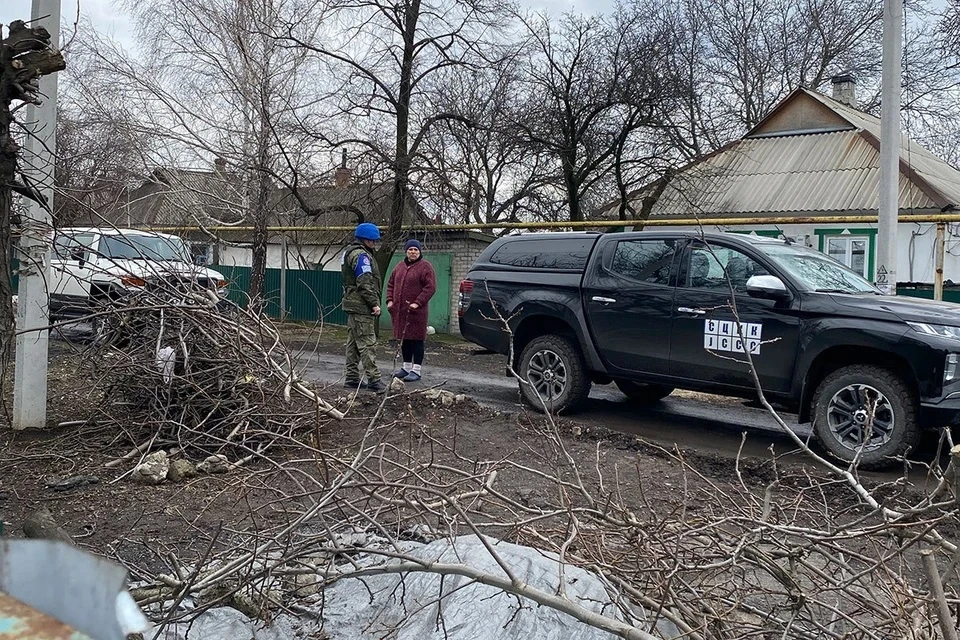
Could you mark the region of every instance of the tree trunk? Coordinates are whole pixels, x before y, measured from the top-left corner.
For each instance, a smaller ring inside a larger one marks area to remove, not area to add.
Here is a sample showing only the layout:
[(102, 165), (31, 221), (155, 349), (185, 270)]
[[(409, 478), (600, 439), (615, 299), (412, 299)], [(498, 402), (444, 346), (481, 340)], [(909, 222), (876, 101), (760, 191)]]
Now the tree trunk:
[(261, 311), (265, 304), (265, 276), (267, 260), (267, 254), (269, 214), (269, 181), (266, 171), (259, 170), (253, 181), (255, 186), (254, 191), (252, 218), (253, 233), (251, 251), (252, 251), (251, 274), (249, 293), (251, 309)]
[(23, 21), (13, 21), (8, 26), (8, 35), (0, 43), (0, 374), (7, 374), (15, 330), (11, 261), (12, 254), (13, 196), (14, 188), (20, 186), (18, 192), (36, 199), (37, 195), (17, 184), (17, 173), (20, 148), (11, 135), (11, 126), (14, 120), (10, 107), (16, 100), (39, 103), (37, 78), (65, 69), (65, 63), (61, 53), (50, 48), (50, 34), (43, 27), (28, 27)]
[(642, 230), (645, 222), (649, 219), (653, 208), (660, 198), (668, 186), (674, 175), (673, 169), (668, 167), (665, 171), (663, 176), (655, 183), (653, 190), (644, 196), (641, 203), (641, 208), (635, 217), (640, 224), (634, 226), (635, 230)]
[[(251, 276), (249, 292), (251, 309), (260, 312), (265, 306), (265, 276), (267, 261), (267, 253), (270, 195), (269, 158), (269, 135), (267, 122), (262, 122), (257, 138), (257, 150), (254, 170), (256, 174), (251, 177), (251, 185), (253, 189), (250, 200), (252, 206), (251, 219), (253, 228), (251, 270)], [(264, 116), (268, 113), (264, 108), (261, 112)], [(266, 98), (261, 95), (261, 103)]]
[(12, 221), (13, 193), (11, 187), (15, 180), (18, 154), (19, 149), (10, 132), (10, 128), (13, 118), (7, 103), (0, 103), (0, 371), (4, 376), (8, 371), (8, 367), (14, 335), (15, 325), (12, 301), (13, 296), (11, 259), (12, 249)]
[(564, 182), (567, 192), (569, 220), (573, 222), (578, 222), (583, 220), (580, 198), (580, 186), (575, 177), (572, 165), (568, 168), (566, 158), (564, 161)]
[(421, 5), (420, 0), (410, 0), (406, 7), (403, 38), (404, 45), (396, 110), (396, 147), (390, 221), (380, 250), (375, 253), (382, 274), (386, 277), (390, 262), (396, 246), (400, 239), (407, 205), (409, 201), (409, 175), (412, 162), (409, 150), (409, 127), (412, 83), (416, 42), (416, 34)]

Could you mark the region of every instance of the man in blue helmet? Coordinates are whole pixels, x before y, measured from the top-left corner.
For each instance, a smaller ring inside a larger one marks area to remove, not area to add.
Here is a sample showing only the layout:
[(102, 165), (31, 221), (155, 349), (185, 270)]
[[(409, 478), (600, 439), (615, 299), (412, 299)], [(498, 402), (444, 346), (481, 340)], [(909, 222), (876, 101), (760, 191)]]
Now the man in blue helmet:
[[(365, 388), (378, 393), (383, 393), (386, 389), (376, 362), (377, 326), (381, 312), (380, 299), (382, 280), (377, 263), (372, 253), (381, 237), (378, 227), (371, 223), (360, 223), (355, 230), (355, 241), (344, 249), (341, 260), (343, 279), (343, 309), (348, 317), (348, 337), (346, 349), (345, 387), (353, 389)], [(362, 376), (365, 372), (367, 378), (364, 384)]]

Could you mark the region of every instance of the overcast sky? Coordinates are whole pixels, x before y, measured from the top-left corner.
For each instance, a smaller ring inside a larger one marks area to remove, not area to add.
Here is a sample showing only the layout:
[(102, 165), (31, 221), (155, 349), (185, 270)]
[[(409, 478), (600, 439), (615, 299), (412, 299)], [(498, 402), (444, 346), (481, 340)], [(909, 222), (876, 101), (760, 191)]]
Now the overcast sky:
[[(79, 9), (83, 18), (89, 18), (98, 30), (119, 40), (126, 49), (133, 49), (132, 25), (113, 0), (61, 0), (63, 24), (74, 24)], [(570, 10), (594, 12), (612, 7), (614, 0), (520, 0), (532, 9), (560, 13)], [(5, 25), (14, 20), (21, 19), (28, 20), (31, 15), (32, 0), (0, 0), (0, 23)]]

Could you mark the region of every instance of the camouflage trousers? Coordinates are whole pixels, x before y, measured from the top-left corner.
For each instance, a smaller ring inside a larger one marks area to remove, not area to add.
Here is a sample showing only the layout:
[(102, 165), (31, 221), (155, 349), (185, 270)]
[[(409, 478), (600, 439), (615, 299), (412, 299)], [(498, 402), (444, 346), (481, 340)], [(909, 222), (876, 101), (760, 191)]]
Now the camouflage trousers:
[(376, 323), (379, 319), (374, 316), (348, 313), (345, 378), (349, 383), (362, 381), (362, 373), (366, 373), (367, 383), (379, 381), (382, 377), (376, 362), (376, 346), (377, 342)]

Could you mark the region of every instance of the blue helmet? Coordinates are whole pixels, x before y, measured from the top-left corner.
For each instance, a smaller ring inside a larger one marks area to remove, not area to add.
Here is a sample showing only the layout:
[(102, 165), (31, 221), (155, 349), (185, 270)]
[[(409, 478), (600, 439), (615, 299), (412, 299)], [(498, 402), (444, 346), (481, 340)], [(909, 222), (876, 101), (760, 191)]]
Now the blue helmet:
[(355, 230), (355, 237), (358, 239), (372, 241), (379, 241), (381, 238), (380, 230), (374, 223), (360, 223)]

